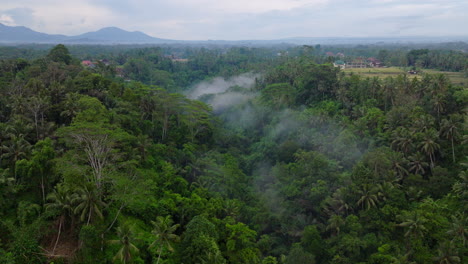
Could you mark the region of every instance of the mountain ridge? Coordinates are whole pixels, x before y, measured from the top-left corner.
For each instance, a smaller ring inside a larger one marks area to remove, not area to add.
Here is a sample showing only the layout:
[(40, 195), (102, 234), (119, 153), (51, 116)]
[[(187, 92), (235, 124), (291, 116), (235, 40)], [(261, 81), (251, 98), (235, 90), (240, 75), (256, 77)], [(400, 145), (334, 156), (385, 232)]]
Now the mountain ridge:
[(106, 27), (96, 31), (88, 32), (75, 36), (57, 35), (38, 32), (23, 26), (8, 26), (0, 23), (0, 43), (57, 43), (61, 42), (70, 43), (90, 43), (117, 44), (121, 43), (128, 44), (141, 44), (143, 43), (154, 44), (174, 42), (172, 40), (152, 37), (140, 31), (127, 31), (117, 27)]
[(72, 36), (68, 36), (60, 34), (50, 34), (38, 32), (23, 26), (8, 26), (0, 23), (0, 44), (56, 44), (60, 43), (71, 44), (171, 44), (178, 43), (200, 45), (238, 45), (255, 46), (283, 44), (301, 45), (322, 44), (362, 44), (399, 43), (399, 44), (459, 42), (459, 41), (468, 42), (468, 36), (424, 37), (419, 37), (415, 36), (411, 37), (406, 36), (398, 37), (294, 37), (265, 40), (174, 40), (154, 37), (146, 34), (140, 31), (127, 31), (114, 26), (102, 28), (96, 31), (87, 32), (79, 35)]

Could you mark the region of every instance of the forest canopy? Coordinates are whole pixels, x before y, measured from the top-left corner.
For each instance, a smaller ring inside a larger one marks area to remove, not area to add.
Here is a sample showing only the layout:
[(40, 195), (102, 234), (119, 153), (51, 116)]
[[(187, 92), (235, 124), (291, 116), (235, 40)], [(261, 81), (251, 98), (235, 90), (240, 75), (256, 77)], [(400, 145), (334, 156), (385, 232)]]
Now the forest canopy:
[[(69, 47), (61, 45), (39, 49), (0, 47), (0, 248), (0, 263), (247, 263), (270, 264), (309, 263), (357, 263), (380, 264), (407, 263), (467, 263), (468, 171), (466, 126), (468, 58), (466, 52), (430, 47), (353, 47), (331, 46), (217, 47)], [(332, 64), (338, 59), (353, 61), (363, 57), (374, 57), (385, 65), (418, 72), (385, 77), (371, 77), (347, 72)], [(465, 85), (455, 84), (444, 73), (428, 74), (424, 70), (452, 71), (461, 74)]]

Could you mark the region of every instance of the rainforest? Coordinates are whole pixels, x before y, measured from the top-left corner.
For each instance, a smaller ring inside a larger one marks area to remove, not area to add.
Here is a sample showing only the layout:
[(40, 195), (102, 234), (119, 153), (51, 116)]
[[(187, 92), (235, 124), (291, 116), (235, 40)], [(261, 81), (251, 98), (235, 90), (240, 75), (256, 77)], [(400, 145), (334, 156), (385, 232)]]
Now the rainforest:
[(468, 172), (467, 147), (468, 58), (466, 43), (435, 45), (336, 45), (208, 46), (70, 45), (0, 46), (0, 263), (59, 263), (250, 264), (337, 264), (468, 263)]

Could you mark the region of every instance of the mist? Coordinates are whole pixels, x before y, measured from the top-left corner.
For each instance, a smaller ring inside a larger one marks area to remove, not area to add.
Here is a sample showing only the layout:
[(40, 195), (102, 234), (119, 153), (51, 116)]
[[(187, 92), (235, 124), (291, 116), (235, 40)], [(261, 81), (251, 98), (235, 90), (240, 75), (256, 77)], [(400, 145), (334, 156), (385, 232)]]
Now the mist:
[(256, 78), (260, 77), (260, 74), (248, 73), (244, 73), (244, 74), (226, 79), (222, 77), (216, 77), (210, 80), (203, 81), (194, 86), (187, 94), (187, 97), (191, 99), (197, 99), (204, 95), (213, 94), (221, 94), (226, 92), (229, 88), (237, 86), (244, 88), (249, 89), (253, 88), (255, 84)]

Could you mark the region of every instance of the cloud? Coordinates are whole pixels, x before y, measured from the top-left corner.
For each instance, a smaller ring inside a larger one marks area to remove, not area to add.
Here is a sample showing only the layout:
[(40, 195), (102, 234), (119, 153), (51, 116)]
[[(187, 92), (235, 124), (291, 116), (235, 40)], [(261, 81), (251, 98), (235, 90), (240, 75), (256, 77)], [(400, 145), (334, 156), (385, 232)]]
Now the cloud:
[(268, 39), (301, 36), (319, 37), (362, 36), (383, 36), (426, 35), (435, 36), (468, 34), (462, 26), (468, 24), (468, 2), (460, 0), (439, 1), (435, 0), (275, 0), (136, 0), (76, 0), (72, 1), (46, 0), (18, 0), (14, 1), (6, 0), (0, 7), (0, 22), (11, 25), (23, 25), (45, 33), (78, 34), (108, 26), (116, 26), (128, 30), (139, 30), (156, 37), (191, 40), (196, 39)]
[(8, 26), (16, 26), (16, 24), (13, 18), (12, 17), (12, 16), (5, 14), (0, 14), (0, 23), (4, 24)]

